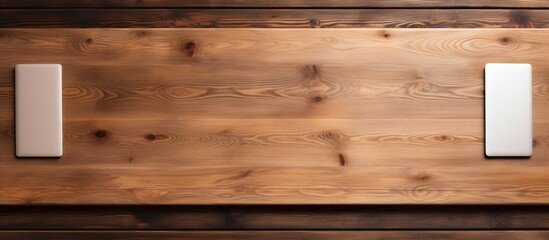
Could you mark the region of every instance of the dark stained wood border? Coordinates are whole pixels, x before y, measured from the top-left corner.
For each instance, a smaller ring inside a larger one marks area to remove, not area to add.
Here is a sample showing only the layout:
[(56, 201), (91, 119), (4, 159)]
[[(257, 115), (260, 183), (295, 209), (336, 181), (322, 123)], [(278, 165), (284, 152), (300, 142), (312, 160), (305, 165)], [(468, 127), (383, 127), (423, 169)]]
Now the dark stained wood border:
[(453, 7), (482, 8), (545, 8), (549, 7), (549, 2), (542, 0), (488, 0), (484, 1), (472, 0), (460, 0), (456, 1), (440, 0), (416, 0), (412, 1), (406, 0), (306, 0), (199, 0), (104, 0), (100, 1), (94, 0), (81, 0), (77, 1), (55, 0), (23, 0), (19, 1), (7, 0), (0, 0), (0, 7), (7, 8), (65, 8), (69, 7), (90, 8), (121, 8), (154, 7), (158, 8), (169, 7), (179, 8), (190, 7), (241, 7), (264, 8), (278, 8), (282, 7), (291, 8), (395, 8), (449, 8)]
[(140, 229), (163, 230), (275, 230), (279, 229), (304, 230), (333, 230), (337, 229), (358, 230), (408, 230), (412, 229), (429, 230), (488, 230), (503, 229), (540, 230), (549, 229), (549, 206), (465, 206), (461, 205), (445, 206), (435, 205), (413, 206), (392, 206), (388, 205), (370, 206), (361, 205), (337, 206), (281, 206), (168, 206), (98, 206), (0, 206), (0, 229), (13, 230), (67, 230), (88, 229), (101, 230), (118, 229), (135, 230)]
[(545, 28), (549, 27), (549, 10), (524, 10), (494, 9), (482, 10), (460, 9), (453, 10), (447, 9), (406, 9), (303, 9), (298, 11), (290, 9), (104, 9), (100, 10), (92, 9), (5, 9), (0, 11), (0, 28), (22, 27), (43, 28), (143, 28), (292, 28)]
[(549, 238), (549, 231), (29, 231), (8, 231), (4, 232), (0, 232), (0, 238), (13, 240), (44, 239), (77, 239), (81, 240), (112, 239), (133, 239), (137, 240), (148, 239), (180, 240), (203, 239), (211, 239), (240, 240), (244, 239), (255, 240), (273, 240), (277, 239), (292, 240), (300, 240), (311, 239), (324, 240), (333, 239), (362, 240), (366, 239), (371, 240), (403, 239), (412, 240), (461, 240), (465, 239), (470, 240), (479, 240), (496, 239), (507, 240), (514, 239), (545, 240)]

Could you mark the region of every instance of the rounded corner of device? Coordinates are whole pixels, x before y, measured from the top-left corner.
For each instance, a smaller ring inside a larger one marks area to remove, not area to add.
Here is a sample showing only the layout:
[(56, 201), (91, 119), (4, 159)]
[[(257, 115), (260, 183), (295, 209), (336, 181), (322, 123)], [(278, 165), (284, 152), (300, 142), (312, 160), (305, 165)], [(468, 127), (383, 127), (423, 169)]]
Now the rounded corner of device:
[(63, 149), (60, 149), (59, 151), (54, 154), (52, 154), (52, 157), (57, 157), (58, 158), (62, 157), (63, 153)]
[(15, 72), (18, 73), (16, 72), (20, 71), (24, 64), (16, 64), (14, 68)]

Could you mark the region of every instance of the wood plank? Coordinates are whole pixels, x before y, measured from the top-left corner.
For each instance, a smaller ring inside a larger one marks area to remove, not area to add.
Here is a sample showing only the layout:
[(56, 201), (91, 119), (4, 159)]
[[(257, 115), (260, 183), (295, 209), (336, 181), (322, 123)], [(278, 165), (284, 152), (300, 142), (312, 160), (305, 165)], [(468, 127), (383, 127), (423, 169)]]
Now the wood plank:
[(303, 205), (278, 206), (274, 205), (254, 206), (141, 206), (36, 206), (0, 206), (0, 228), (6, 230), (18, 230), (93, 229), (97, 230), (120, 229), (149, 229), (153, 230), (182, 229), (236, 230), (241, 229), (251, 230), (256, 229), (266, 230), (287, 229), (318, 229), (328, 230), (343, 229), (352, 230), (383, 229), (404, 230), (408, 229), (425, 230), (447, 229), (466, 230), (513, 229), (540, 230), (549, 228), (549, 206), (462, 206), (429, 205), (425, 206), (361, 205), (339, 206), (328, 205), (314, 206)]
[(546, 203), (549, 198), (549, 188), (545, 167), (526, 167), (514, 168), (504, 167), (480, 168), (475, 166), (459, 167), (381, 167), (355, 168), (329, 167), (288, 167), (266, 168), (234, 167), (202, 167), (198, 168), (179, 166), (130, 166), (126, 165), (104, 166), (45, 166), (22, 169), (18, 167), (5, 167), (0, 180), (0, 204), (228, 204), (410, 204), (414, 203), (459, 204), (539, 204)]
[(243, 239), (258, 240), (268, 240), (283, 239), (288, 240), (323, 239), (376, 240), (395, 240), (399, 239), (416, 240), (461, 240), (465, 239), (472, 240), (482, 240), (493, 239), (508, 240), (517, 239), (544, 240), (549, 238), (549, 231), (518, 231), (515, 230), (511, 231), (4, 231), (0, 232), (0, 237), (12, 240), (49, 239), (78, 239), (82, 240), (111, 239), (127, 239), (131, 240), (154, 239), (176, 240), (207, 239), (239, 240)]
[[(534, 118), (549, 119), (549, 108), (543, 107), (548, 101), (549, 63), (546, 59), (549, 45), (545, 43), (549, 32), (545, 30), (414, 30), (410, 29), (394, 30), (342, 30), (212, 30), (165, 29), (159, 30), (136, 30), (60, 29), (53, 31), (42, 29), (1, 30), (6, 40), (0, 43), (0, 48), (8, 58), (0, 61), (3, 65), (0, 71), (0, 112), (6, 113), (1, 118), (12, 118), (13, 93), (13, 63), (30, 63), (44, 60), (62, 63), (64, 67), (64, 86), (65, 118), (135, 118), (145, 114), (150, 118), (224, 118), (330, 118), (391, 119), (396, 118), (419, 119), (483, 119), (483, 67), (486, 62), (528, 62), (534, 65)], [(192, 51), (184, 47), (184, 54), (178, 46), (192, 46)]]
[(255, 0), (210, 0), (206, 1), (202, 0), (144, 0), (140, 1), (132, 0), (104, 0), (100, 1), (90, 0), (71, 1), (55, 0), (26, 0), (22, 1), (6, 0), (0, 0), (0, 7), (5, 8), (98, 8), (128, 8), (151, 7), (175, 7), (179, 8), (190, 7), (242, 7), (263, 8), (292, 7), (335, 8), (346, 7), (350, 8), (355, 7), (378, 8), (394, 7), (397, 8), (416, 8), (420, 7), (433, 8), (453, 7), (496, 8), (545, 8), (549, 7), (548, 3), (544, 0), (523, 0), (519, 1), (511, 0), (489, 0), (485, 1), (467, 0), (456, 0), (452, 1), (442, 0), (416, 0), (412, 1), (406, 0), (318, 0)]
[(25, 229), (31, 230), (46, 229), (165, 229), (223, 229), (226, 222), (224, 209), (220, 208), (202, 207), (161, 206), (68, 206), (18, 206), (0, 207), (0, 229), (6, 230)]
[(405, 9), (301, 9), (297, 10), (287, 9), (104, 9), (100, 11), (89, 9), (1, 9), (0, 14), (0, 28), (26, 27), (41, 28), (72, 28), (76, 27), (91, 28), (185, 28), (549, 28), (549, 17), (548, 10), (476, 9)]
[(15, 157), (14, 150), (14, 124), (12, 120), (0, 121), (0, 163), (4, 166), (10, 166), (26, 168), (33, 166), (71, 166), (107, 164), (152, 165), (184, 165), (188, 167), (308, 167), (334, 167), (409, 166), (472, 166), (485, 167), (504, 166), (508, 167), (537, 166), (549, 166), (549, 121), (535, 121), (534, 126), (534, 155), (526, 161), (486, 161), (484, 154), (484, 139), (483, 120), (342, 120), (338, 119), (320, 120), (271, 120), (225, 119), (181, 120), (107, 119), (105, 120), (88, 120), (64, 121), (64, 153), (62, 161), (24, 161)]
[[(447, 65), (436, 69), (428, 69), (418, 65), (405, 63), (401, 65), (385, 64), (375, 64), (355, 67), (320, 65), (280, 66), (249, 66), (238, 68), (234, 66), (220, 67), (214, 64), (199, 66), (174, 65), (96, 66), (63, 65), (64, 75), (64, 119), (107, 118), (141, 118), (144, 114), (149, 118), (169, 119), (176, 118), (254, 118), (382, 118), (470, 118), (479, 119), (483, 117), (483, 81), (481, 64), (475, 68), (455, 67), (450, 74)], [(0, 111), (5, 112), (0, 118), (12, 118), (13, 92), (13, 66), (0, 68), (2, 90)], [(544, 89), (549, 78), (549, 70), (537, 67), (536, 72), (538, 77), (533, 80), (538, 91), (534, 91), (536, 111), (534, 117), (549, 117), (549, 112), (542, 104), (549, 100), (549, 95)], [(445, 104), (454, 105), (453, 109), (444, 108)]]
[(540, 29), (476, 29), (472, 30), (456, 29), (305, 29), (128, 29), (2, 29), (0, 50), (11, 58), (0, 59), (1, 64), (9, 66), (16, 62), (35, 62), (45, 58), (63, 64), (86, 63), (86, 65), (160, 65), (173, 64), (193, 66), (208, 64), (217, 64), (224, 67), (237, 62), (240, 67), (249, 65), (253, 66), (281, 64), (286, 65), (298, 64), (302, 66), (313, 65), (364, 66), (375, 63), (401, 64), (415, 62), (424, 66), (437, 66), (436, 62), (445, 61), (437, 65), (471, 66), (489, 61), (526, 61), (544, 66), (549, 46), (546, 42), (548, 30)]
[(441, 205), (433, 206), (370, 206), (357, 205), (332, 208), (319, 206), (298, 206), (290, 208), (284, 206), (272, 209), (257, 206), (257, 211), (246, 212), (237, 210), (235, 214), (230, 215), (233, 225), (249, 228), (268, 229), (357, 229), (397, 229), (401, 230), (410, 229), (427, 229), (431, 230), (442, 229), (517, 229), (523, 228), (531, 230), (540, 229), (547, 229), (549, 215), (545, 211), (546, 206), (448, 206)]

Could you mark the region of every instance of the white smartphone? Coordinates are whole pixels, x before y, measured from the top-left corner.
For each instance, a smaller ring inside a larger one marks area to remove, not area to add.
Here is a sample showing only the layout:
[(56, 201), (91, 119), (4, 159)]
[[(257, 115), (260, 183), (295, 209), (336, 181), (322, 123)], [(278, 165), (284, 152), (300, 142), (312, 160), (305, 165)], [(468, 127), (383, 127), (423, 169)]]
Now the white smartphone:
[(485, 68), (485, 152), (488, 157), (527, 157), (531, 156), (533, 151), (532, 142), (532, 66), (528, 64), (488, 63)]
[(18, 64), (15, 68), (15, 115), (16, 155), (20, 157), (61, 157), (63, 152), (62, 107), (62, 66), (59, 64)]

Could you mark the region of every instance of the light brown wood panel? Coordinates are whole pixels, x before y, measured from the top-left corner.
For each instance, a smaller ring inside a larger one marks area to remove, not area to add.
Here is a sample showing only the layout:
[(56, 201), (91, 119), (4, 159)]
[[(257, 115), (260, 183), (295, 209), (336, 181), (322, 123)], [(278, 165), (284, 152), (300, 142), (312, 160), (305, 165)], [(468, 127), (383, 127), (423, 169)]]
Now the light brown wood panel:
[(486, 0), (482, 1), (472, 0), (454, 0), (450, 1), (446, 0), (206, 0), (115, 0), (83, 0), (75, 1), (53, 0), (22, 0), (18, 1), (10, 0), (0, 0), (0, 7), (7, 8), (25, 8), (29, 7), (36, 8), (98, 8), (96, 7), (106, 8), (175, 7), (179, 8), (190, 7), (202, 7), (206, 8), (219, 7), (240, 7), (263, 8), (291, 7), (296, 8), (319, 8), (323, 7), (327, 8), (352, 7), (381, 8), (415, 8), (419, 7), (438, 8), (448, 7), (499, 8), (548, 8), (549, 4), (544, 0)]
[[(0, 204), (297, 204), (383, 204), (413, 203), (498, 204), (529, 204), (549, 202), (548, 147), (549, 137), (549, 91), (548, 30), (495, 29), (491, 30), (458, 30), (316, 29), (300, 30), (278, 29), (222, 29), (5, 29), (0, 31), (0, 50), (6, 58), (0, 58), (0, 160)], [(483, 67), (486, 62), (528, 62), (534, 66), (534, 155), (529, 159), (485, 159), (483, 152)], [(64, 133), (65, 155), (58, 159), (17, 159), (13, 153), (13, 68), (15, 63), (55, 62), (63, 64)]]
[(108, 239), (114, 240), (119, 239), (139, 240), (148, 239), (182, 240), (207, 239), (234, 240), (248, 239), (253, 240), (302, 240), (313, 239), (326, 240), (331, 239), (368, 240), (400, 240), (404, 239), (411, 240), (461, 240), (465, 239), (470, 240), (490, 240), (494, 239), (505, 240), (527, 239), (530, 240), (546, 240), (549, 236), (549, 231), (542, 230), (538, 231), (429, 231), (289, 231), (284, 231), (6, 231), (0, 232), (0, 237), (12, 240), (55, 239), (63, 239), (70, 240), (74, 239), (85, 240)]
[(486, 160), (484, 154), (484, 139), (483, 120), (344, 120), (340, 119), (318, 120), (295, 119), (281, 120), (272, 119), (250, 120), (243, 119), (191, 120), (126, 120), (107, 119), (103, 120), (64, 120), (64, 154), (62, 160), (28, 161), (16, 158), (13, 149), (14, 136), (13, 121), (0, 121), (0, 163), (4, 166), (32, 167), (39, 166), (114, 164), (125, 164), (129, 167), (147, 165), (182, 165), (188, 167), (262, 167), (313, 166), (336, 167), (409, 166), (472, 166), (485, 167), (504, 166), (511, 167), (534, 166), (549, 166), (549, 121), (534, 121), (534, 154), (530, 159), (515, 161), (498, 161)]
[(218, 67), (261, 65), (267, 67), (276, 64), (295, 65), (319, 65), (328, 64), (344, 66), (366, 66), (373, 63), (388, 63), (392, 64), (419, 63), (426, 67), (433, 67), (439, 64), (459, 66), (472, 66), (492, 61), (529, 61), (535, 64), (548, 64), (544, 60), (549, 49), (547, 42), (548, 31), (543, 29), (440, 29), (434, 30), (424, 29), (258, 29), (66, 29), (1, 29), (0, 34), (0, 50), (11, 57), (0, 59), (1, 65), (49, 60), (62, 64), (85, 63), (85, 65), (123, 65), (127, 64), (154, 65), (176, 64), (193, 66), (216, 63)]
[(482, 168), (474, 166), (456, 167), (365, 167), (361, 168), (323, 167), (275, 167), (271, 168), (243, 167), (130, 166), (120, 164), (110, 166), (46, 166), (21, 169), (21, 167), (5, 167), (0, 182), (1, 204), (76, 204), (213, 204), (337, 204), (409, 204), (413, 203), (464, 204), (497, 203), (501, 204), (524, 203), (546, 203), (549, 196), (546, 167), (500, 167)]
[(9, 59), (0, 60), (1, 92), (3, 118), (12, 118), (13, 63), (48, 61), (64, 63), (64, 85), (65, 118), (135, 118), (146, 114), (148, 118), (231, 118), (437, 118), (456, 118), (479, 119), (483, 117), (483, 67), (486, 62), (531, 62), (534, 67), (534, 118), (549, 118), (549, 108), (543, 107), (549, 100), (548, 84), (549, 72), (547, 30), (346, 30), (126, 30), (77, 30), (71, 29), (43, 30), (0, 30), (4, 37), (0, 47)]
[[(471, 67), (456, 67), (449, 65), (440, 65), (436, 68), (429, 68), (414, 63), (410, 64), (372, 64), (368, 66), (349, 67), (324, 65), (284, 66), (266, 68), (261, 66), (220, 68), (212, 66), (189, 67), (172, 65), (168, 66), (86, 66), (64, 65), (64, 119), (89, 119), (142, 118), (145, 114), (147, 119), (218, 118), (220, 114), (225, 118), (321, 118), (398, 119), (402, 118), (425, 119), (457, 118), (474, 119), (483, 119), (483, 65)], [(549, 118), (549, 109), (545, 107), (549, 100), (549, 65), (537, 65), (534, 69), (533, 95), (534, 99), (534, 118)], [(0, 111), (4, 112), (0, 119), (13, 119), (13, 66), (0, 67)], [(311, 73), (316, 68), (317, 74)]]
[[(474, 68), (443, 65), (438, 68), (430, 68), (414, 63), (399, 64), (372, 64), (365, 66), (304, 65), (286, 66), (234, 66), (220, 67), (214, 63), (197, 66), (176, 65), (84, 66), (63, 64), (64, 106), (64, 119), (84, 119), (141, 118), (145, 115), (148, 119), (197, 118), (366, 118), (372, 119), (401, 118), (464, 118), (479, 119), (483, 117), (483, 64)], [(0, 67), (1, 81), (0, 110), (7, 113), (0, 118), (12, 118), (13, 92), (13, 66)], [(549, 70), (538, 66), (536, 70), (535, 117), (549, 116), (549, 111), (541, 104), (549, 101), (549, 95), (544, 89), (549, 81)], [(452, 110), (443, 105), (453, 105)]]

